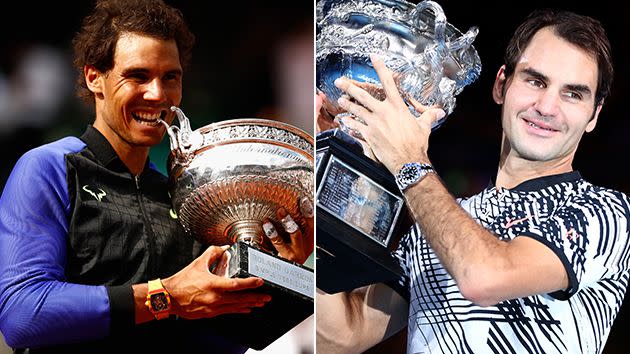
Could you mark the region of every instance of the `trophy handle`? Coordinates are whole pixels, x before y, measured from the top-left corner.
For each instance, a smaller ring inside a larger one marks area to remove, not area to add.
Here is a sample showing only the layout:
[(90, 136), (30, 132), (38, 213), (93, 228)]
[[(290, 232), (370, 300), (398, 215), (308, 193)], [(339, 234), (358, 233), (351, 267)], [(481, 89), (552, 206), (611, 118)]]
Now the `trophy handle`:
[(434, 25), (434, 30), (435, 42), (440, 51), (445, 51), (447, 46), (445, 33), (446, 27), (446, 17), (443, 10), (440, 5), (432, 1), (421, 1), (410, 14), (414, 24), (418, 28), (422, 28), (426, 25), (421, 20), (420, 15), (424, 10), (430, 8), (433, 12), (435, 16)]
[[(179, 122), (180, 127), (178, 133), (179, 140), (180, 146), (178, 147), (184, 150), (190, 149), (191, 145), (191, 137), (192, 131), (189, 120), (180, 108), (175, 106), (171, 106), (170, 109), (175, 112)], [(170, 131), (169, 134), (170, 137)]]
[(191, 129), (190, 122), (181, 109), (175, 106), (171, 106), (170, 109), (175, 112), (179, 122), (179, 127), (174, 125), (169, 125), (163, 120), (159, 120), (166, 128), (169, 138), (171, 152), (175, 154), (176, 160), (179, 164), (185, 164), (192, 156), (191, 152), (195, 150), (193, 146), (193, 142), (199, 139)]
[[(434, 14), (434, 43), (425, 47), (422, 53), (417, 54), (412, 57), (413, 67), (420, 68), (426, 65), (430, 68), (426, 74), (426, 80), (422, 85), (427, 88), (423, 96), (428, 100), (424, 104), (432, 105), (441, 100), (443, 108), (447, 114), (450, 114), (455, 104), (454, 96), (460, 91), (462, 87), (477, 79), (475, 75), (466, 75), (462, 80), (458, 67), (453, 75), (444, 74), (444, 69), (448, 62), (452, 61), (451, 57), (456, 58), (455, 52), (466, 49), (471, 46), (478, 33), (478, 27), (472, 27), (464, 34), (455, 40), (447, 42), (446, 29), (447, 23), (445, 14), (440, 5), (432, 1), (421, 1), (412, 11), (410, 15), (415, 26), (419, 28), (427, 27), (421, 19), (421, 13), (427, 9), (431, 9)], [(432, 128), (436, 129), (444, 121), (444, 117), (440, 122), (435, 122)]]

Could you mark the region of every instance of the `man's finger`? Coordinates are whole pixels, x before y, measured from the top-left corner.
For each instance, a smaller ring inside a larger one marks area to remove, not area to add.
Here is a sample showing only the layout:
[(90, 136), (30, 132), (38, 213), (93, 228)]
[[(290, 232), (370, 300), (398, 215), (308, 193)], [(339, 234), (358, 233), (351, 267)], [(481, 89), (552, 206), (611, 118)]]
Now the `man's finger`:
[(356, 120), (349, 117), (341, 117), (343, 118), (338, 118), (338, 122), (344, 131), (355, 138), (361, 141), (365, 141), (365, 132), (368, 128), (366, 125)]
[(203, 257), (206, 259), (206, 263), (208, 267), (220, 258), (223, 254), (230, 246), (228, 245), (224, 245), (222, 246), (211, 246), (199, 257)]
[(288, 214), (284, 208), (279, 208), (276, 213), (278, 218), (283, 226), (286, 232), (290, 235), (291, 241), (291, 247), (294, 251), (303, 249), (303, 242), (302, 233), (298, 225), (293, 219), (290, 214)]
[(300, 211), (302, 216), (305, 220), (310, 231), (314, 229), (314, 208), (312, 200), (308, 197), (304, 197), (300, 199), (299, 204)]
[(345, 97), (340, 97), (338, 100), (339, 105), (346, 111), (364, 122), (369, 125), (368, 121), (369, 121), (372, 116), (372, 112), (360, 105), (350, 101)]
[(272, 296), (264, 293), (259, 292), (243, 291), (238, 292), (223, 292), (220, 298), (216, 299), (216, 295), (209, 298), (215, 299), (212, 303), (216, 306), (236, 304), (257, 304), (259, 303), (263, 304), (268, 302), (272, 300)]
[(251, 313), (254, 308), (260, 307), (264, 306), (264, 303), (246, 303), (242, 304), (232, 304), (215, 307), (208, 311), (206, 316), (203, 316), (208, 318), (224, 314), (247, 313)]
[(260, 278), (255, 277), (241, 278), (229, 278), (219, 277), (215, 275), (210, 275), (215, 277), (212, 286), (213, 289), (220, 289), (226, 291), (238, 291), (257, 288), (264, 284), (264, 281)]
[(270, 220), (266, 220), (263, 224), (263, 230), (265, 234), (269, 239), (274, 247), (278, 252), (280, 254), (286, 254), (291, 252), (291, 248), (286, 244), (273, 225)]
[(391, 71), (379, 57), (373, 54), (370, 57), (374, 68), (378, 75), (380, 81), (383, 87), (383, 89), (388, 100), (397, 105), (404, 104), (404, 102), (399, 92)]
[(446, 115), (445, 111), (440, 108), (428, 108), (425, 112), (421, 114), (421, 115), (418, 119), (421, 123), (422, 124), (427, 124), (427, 127), (430, 129), (433, 123), (444, 117)]
[[(354, 103), (352, 104), (359, 107), (362, 106), (368, 110), (373, 111), (376, 109), (381, 102), (375, 98), (363, 89), (355, 85), (348, 79), (344, 77), (339, 77), (334, 82), (337, 87), (355, 99), (360, 105)], [(347, 109), (341, 103), (341, 97), (338, 101), (342, 108)], [(350, 101), (344, 98), (345, 101)]]
[(437, 108), (436, 106), (432, 106), (430, 107), (422, 104), (418, 101), (409, 95), (408, 94), (405, 98), (414, 108), (417, 111), (421, 114), (424, 113), (427, 109), (432, 108)]

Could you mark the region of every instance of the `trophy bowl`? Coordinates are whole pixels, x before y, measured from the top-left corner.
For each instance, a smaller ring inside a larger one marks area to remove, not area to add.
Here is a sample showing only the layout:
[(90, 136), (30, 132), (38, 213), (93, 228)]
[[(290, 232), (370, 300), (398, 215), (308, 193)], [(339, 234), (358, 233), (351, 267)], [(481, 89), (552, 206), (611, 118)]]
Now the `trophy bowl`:
[(262, 223), (267, 219), (277, 222), (276, 210), (283, 206), (303, 230), (307, 223), (299, 212), (299, 199), (305, 197), (313, 198), (313, 138), (303, 131), (286, 123), (263, 119), (233, 119), (211, 124), (191, 132), (188, 120), (179, 108), (174, 108), (180, 120), (180, 127), (170, 126), (168, 131), (171, 142), (171, 153), (168, 160), (170, 193), (174, 209), (185, 230), (203, 244), (212, 245), (232, 244), (241, 241), (264, 248)]
[[(455, 97), (464, 87), (477, 79), (481, 70), (480, 59), (472, 44), (478, 32), (475, 26), (464, 34), (447, 22), (442, 8), (434, 1), (423, 1), (416, 5), (403, 0), (319, 0), (317, 4), (316, 79), (317, 88), (326, 95), (334, 113), (341, 111), (336, 101), (343, 93), (333, 84), (336, 78), (343, 76), (380, 87), (380, 81), (370, 61), (370, 54), (377, 54), (394, 73), (398, 88), (413, 114), (419, 115), (410, 100), (411, 98), (424, 105), (439, 105), (449, 115), (455, 107)], [(433, 124), (433, 129), (439, 127), (447, 117)], [(370, 92), (378, 97), (378, 93)]]
[(258, 350), (267, 346), (313, 313), (314, 273), (312, 269), (279, 257), (266, 240), (262, 226), (266, 219), (278, 223), (276, 211), (283, 206), (303, 231), (308, 225), (299, 209), (299, 200), (304, 197), (313, 198), (314, 181), (313, 138), (303, 131), (288, 124), (272, 120), (249, 118), (227, 120), (205, 126), (192, 132), (189, 120), (178, 107), (170, 107), (176, 113), (180, 126), (165, 123), (171, 146), (168, 162), (169, 186), (173, 207), (183, 228), (203, 245), (231, 245), (220, 260), (211, 265), (209, 271), (216, 275), (231, 278), (258, 277), (264, 280), (264, 284), (256, 290), (269, 294), (274, 300), (263, 307), (254, 309), (248, 314), (227, 314), (207, 320), (209, 327), (217, 334)]

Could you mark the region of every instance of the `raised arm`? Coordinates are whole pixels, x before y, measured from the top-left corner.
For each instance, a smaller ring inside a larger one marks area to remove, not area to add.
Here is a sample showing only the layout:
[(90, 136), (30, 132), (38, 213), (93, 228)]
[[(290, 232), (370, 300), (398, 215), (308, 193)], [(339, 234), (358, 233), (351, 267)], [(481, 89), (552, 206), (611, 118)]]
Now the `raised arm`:
[[(459, 206), (435, 174), (429, 173), (423, 180), (405, 191), (407, 203), (428, 242), (442, 263), (456, 281), (463, 295), (479, 305), (491, 305), (503, 300), (566, 289), (569, 285), (567, 270), (558, 256), (547, 246), (533, 238), (519, 237), (509, 242), (502, 241), (480, 225)], [(416, 106), (417, 110), (424, 113), (417, 119), (412, 115), (398, 92), (391, 73), (380, 59), (373, 58), (373, 62), (381, 80), (386, 96), (385, 100), (380, 101), (347, 80), (341, 79), (335, 84), (358, 101), (360, 105), (341, 98), (340, 105), (353, 114), (362, 118), (366, 124), (350, 119), (344, 123), (359, 132), (369, 144), (378, 159), (395, 175), (406, 162), (430, 163), (427, 151), (432, 122), (445, 116), (443, 111), (432, 107)]]

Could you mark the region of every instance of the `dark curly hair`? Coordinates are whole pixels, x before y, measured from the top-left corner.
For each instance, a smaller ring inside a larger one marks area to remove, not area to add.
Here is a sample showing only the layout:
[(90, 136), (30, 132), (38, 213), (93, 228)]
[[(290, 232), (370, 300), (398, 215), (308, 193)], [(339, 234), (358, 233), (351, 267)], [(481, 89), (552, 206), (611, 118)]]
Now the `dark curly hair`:
[(84, 18), (81, 28), (72, 41), (74, 52), (74, 67), (78, 71), (77, 86), (77, 95), (82, 98), (88, 103), (92, 101), (93, 93), (88, 90), (83, 73), (84, 66), (92, 65), (101, 72), (107, 72), (113, 68), (116, 44), (122, 33), (134, 33), (166, 40), (175, 39), (179, 53), (180, 62), (183, 67), (187, 66), (191, 58), (195, 37), (189, 29), (180, 11), (166, 4), (161, 0), (98, 0), (91, 14)]
[(605, 31), (600, 22), (590, 17), (577, 14), (571, 12), (548, 9), (543, 9), (532, 12), (518, 28), (510, 41), (505, 54), (505, 71), (506, 77), (512, 75), (517, 63), (533, 36), (542, 28), (551, 26), (557, 36), (589, 53), (597, 60), (598, 68), (598, 81), (595, 96), (595, 105), (602, 104), (605, 98), (610, 94), (614, 73), (611, 54), (611, 47)]

